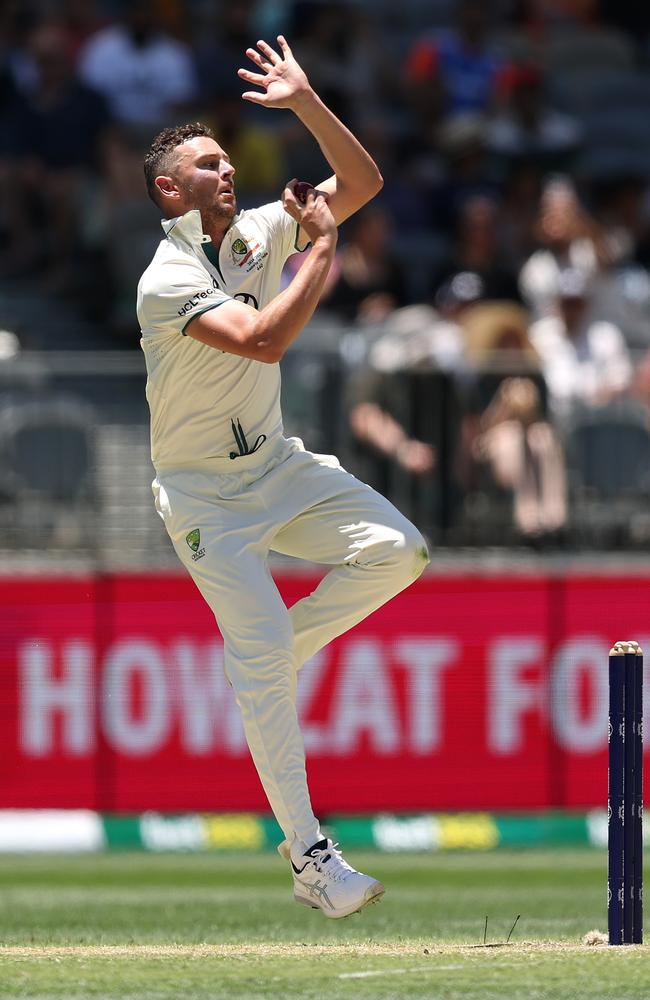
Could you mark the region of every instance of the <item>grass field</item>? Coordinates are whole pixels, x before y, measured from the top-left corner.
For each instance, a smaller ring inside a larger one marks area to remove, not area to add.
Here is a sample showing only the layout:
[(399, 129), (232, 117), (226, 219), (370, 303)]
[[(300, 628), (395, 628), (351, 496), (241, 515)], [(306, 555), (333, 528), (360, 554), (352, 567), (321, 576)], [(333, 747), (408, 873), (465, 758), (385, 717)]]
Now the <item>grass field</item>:
[[(650, 945), (613, 949), (582, 944), (584, 933), (605, 928), (604, 853), (586, 849), (577, 851), (428, 855), (352, 854), (350, 860), (386, 882), (385, 900), (359, 915), (336, 922), (292, 902), (289, 877), (278, 856), (242, 856), (114, 854), (74, 858), (0, 857), (0, 998), (117, 998), (131, 1000), (215, 998), (415, 998), (479, 1000), (626, 1000), (650, 998)], [(521, 915), (508, 946), (504, 942), (517, 914)], [(482, 945), (487, 914), (487, 946)]]

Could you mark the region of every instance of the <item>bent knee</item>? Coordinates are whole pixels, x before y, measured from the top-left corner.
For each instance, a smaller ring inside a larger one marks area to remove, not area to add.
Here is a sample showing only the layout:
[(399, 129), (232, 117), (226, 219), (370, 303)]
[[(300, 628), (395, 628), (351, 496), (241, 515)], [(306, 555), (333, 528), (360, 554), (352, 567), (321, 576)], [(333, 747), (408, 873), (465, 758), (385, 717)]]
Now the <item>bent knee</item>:
[(418, 578), (429, 562), (430, 558), (427, 543), (417, 528), (408, 521), (395, 533), (391, 547), (390, 562), (394, 568), (394, 573), (398, 576), (407, 584)]
[(415, 526), (409, 524), (409, 529), (404, 532), (404, 540), (402, 550), (402, 562), (405, 570), (409, 571), (413, 579), (415, 579), (420, 576), (430, 561), (430, 556), (427, 544), (423, 536)]
[(360, 546), (354, 561), (367, 568), (381, 567), (393, 577), (398, 577), (403, 587), (419, 576), (429, 562), (429, 554), (426, 541), (416, 527), (400, 514), (399, 519), (390, 524), (380, 524), (367, 525), (365, 531), (366, 536)]

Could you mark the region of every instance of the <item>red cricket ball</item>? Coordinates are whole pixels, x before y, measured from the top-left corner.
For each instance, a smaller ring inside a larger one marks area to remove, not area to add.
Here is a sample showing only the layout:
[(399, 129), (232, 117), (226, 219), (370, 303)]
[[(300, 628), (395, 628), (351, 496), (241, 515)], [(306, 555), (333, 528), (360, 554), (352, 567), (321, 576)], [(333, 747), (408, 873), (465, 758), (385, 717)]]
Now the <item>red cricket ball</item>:
[(302, 204), (306, 203), (308, 191), (314, 187), (311, 183), (303, 181), (299, 181), (295, 184), (294, 191), (296, 199)]

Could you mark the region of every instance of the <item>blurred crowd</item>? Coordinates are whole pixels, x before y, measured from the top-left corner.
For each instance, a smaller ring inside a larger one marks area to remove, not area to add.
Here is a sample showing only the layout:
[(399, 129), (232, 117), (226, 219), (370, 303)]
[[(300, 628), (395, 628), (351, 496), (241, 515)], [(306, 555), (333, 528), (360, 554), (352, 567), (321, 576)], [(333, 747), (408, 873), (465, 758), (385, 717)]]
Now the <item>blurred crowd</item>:
[[(0, 10), (0, 227), (3, 233), (0, 282), (26, 282), (46, 301), (64, 299), (111, 334), (115, 346), (136, 346), (134, 288), (160, 236), (159, 222), (143, 188), (142, 155), (155, 133), (166, 125), (197, 118), (210, 123), (235, 164), (238, 199), (242, 208), (273, 199), (292, 175), (316, 183), (329, 172), (315, 143), (290, 113), (261, 109), (241, 101), (237, 68), (246, 64), (245, 49), (258, 38), (286, 34), (314, 87), (376, 157), (386, 183), (379, 197), (345, 225), (319, 314), (340, 331), (341, 357), (349, 370), (345, 396), (351, 437), (368, 479), (389, 492), (395, 476), (433, 496), (441, 476), (447, 496), (502, 495), (516, 536), (535, 543), (563, 538), (576, 468), (585, 490), (614, 488), (620, 472), (638, 481), (650, 455), (650, 129), (650, 15), (642, 7), (599, 0), (383, 0), (261, 0), (244, 4), (182, 0), (9, 2)], [(425, 402), (444, 395), (445, 411), (432, 418)], [(288, 262), (286, 281), (302, 261), (297, 256)]]

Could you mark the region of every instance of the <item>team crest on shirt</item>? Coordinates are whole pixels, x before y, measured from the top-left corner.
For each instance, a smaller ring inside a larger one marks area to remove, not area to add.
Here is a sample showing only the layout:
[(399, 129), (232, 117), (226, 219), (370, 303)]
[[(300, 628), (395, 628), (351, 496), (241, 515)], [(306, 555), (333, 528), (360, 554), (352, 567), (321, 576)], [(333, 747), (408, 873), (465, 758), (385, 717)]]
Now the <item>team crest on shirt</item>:
[(232, 261), (234, 265), (248, 273), (254, 270), (261, 270), (264, 260), (268, 255), (268, 251), (264, 248), (259, 240), (254, 238), (245, 239), (241, 237), (237, 237), (232, 242), (230, 248)]
[(205, 548), (200, 546), (200, 529), (196, 528), (191, 530), (186, 536), (186, 543), (192, 551), (192, 557), (193, 561), (196, 561), (205, 555)]

